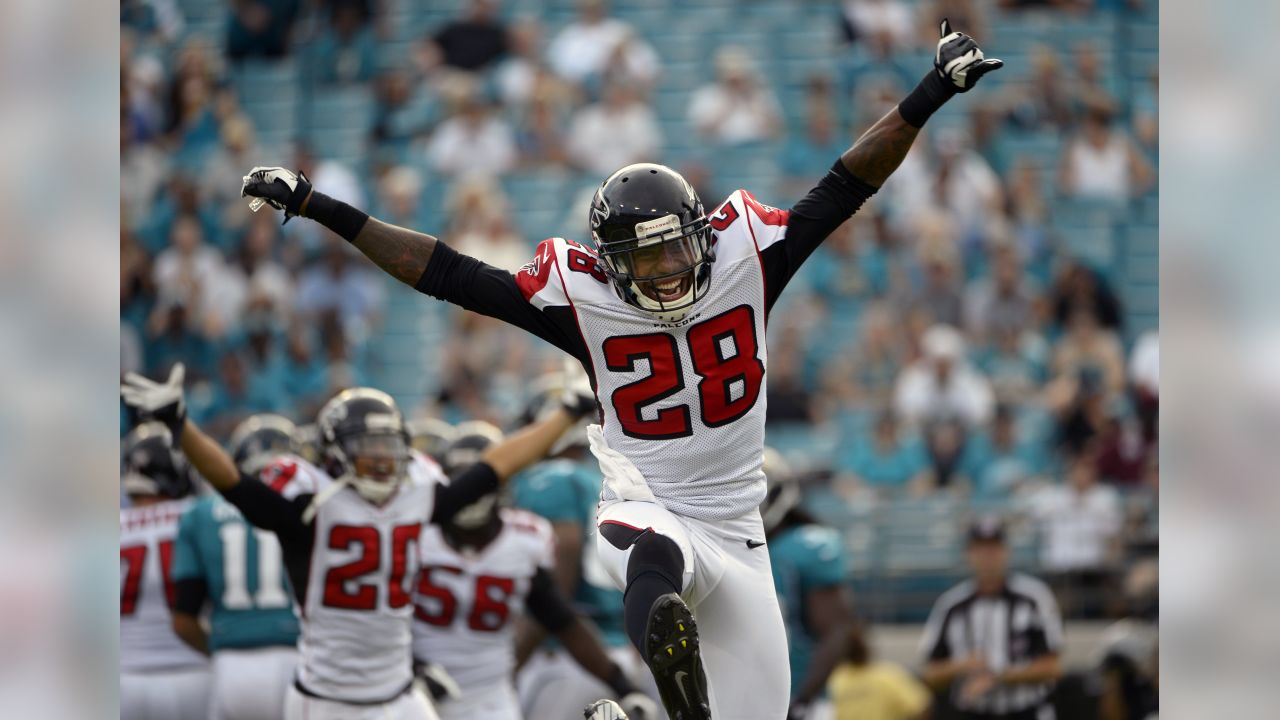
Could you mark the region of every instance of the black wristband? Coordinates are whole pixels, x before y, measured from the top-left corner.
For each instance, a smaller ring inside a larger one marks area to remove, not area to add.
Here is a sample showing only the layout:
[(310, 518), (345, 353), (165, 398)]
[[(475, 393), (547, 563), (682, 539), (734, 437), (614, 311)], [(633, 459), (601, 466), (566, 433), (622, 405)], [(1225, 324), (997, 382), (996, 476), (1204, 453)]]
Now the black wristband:
[(305, 216), (312, 219), (328, 228), (349, 242), (353, 242), (369, 218), (367, 214), (345, 203), (313, 190), (305, 211)]
[(910, 94), (898, 106), (899, 113), (907, 123), (917, 128), (922, 127), (931, 115), (957, 93), (956, 88), (942, 78), (935, 69), (931, 69)]
[(610, 689), (614, 692), (616, 697), (620, 699), (631, 693), (636, 691), (635, 687), (627, 677), (620, 666), (614, 663), (606, 682)]

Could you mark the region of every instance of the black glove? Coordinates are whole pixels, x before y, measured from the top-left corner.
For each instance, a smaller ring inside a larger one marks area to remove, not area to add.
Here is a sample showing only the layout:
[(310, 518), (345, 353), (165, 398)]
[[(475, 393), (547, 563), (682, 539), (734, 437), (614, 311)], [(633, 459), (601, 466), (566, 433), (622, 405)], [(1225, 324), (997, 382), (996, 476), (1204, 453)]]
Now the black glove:
[(967, 92), (986, 74), (1003, 66), (1003, 61), (996, 59), (985, 60), (983, 52), (972, 38), (964, 33), (953, 31), (948, 19), (943, 19), (940, 25), (941, 38), (937, 46), (934, 62), (935, 69), (940, 76), (951, 84), (956, 92)]
[(134, 373), (127, 373), (121, 387), (121, 396), (125, 403), (136, 410), (143, 419), (160, 421), (169, 429), (175, 446), (179, 443), (186, 418), (186, 411), (183, 384), (185, 369), (183, 363), (176, 363), (172, 369), (169, 377), (163, 384)]
[(294, 172), (281, 167), (266, 167), (261, 166), (253, 168), (243, 179), (242, 196), (254, 198), (250, 203), (251, 210), (257, 212), (263, 204), (269, 204), (274, 208), (285, 211), (285, 221), (300, 214), (303, 203), (312, 193), (312, 184), (302, 172)]
[(808, 704), (801, 702), (794, 702), (788, 709), (786, 720), (804, 720), (808, 715)]

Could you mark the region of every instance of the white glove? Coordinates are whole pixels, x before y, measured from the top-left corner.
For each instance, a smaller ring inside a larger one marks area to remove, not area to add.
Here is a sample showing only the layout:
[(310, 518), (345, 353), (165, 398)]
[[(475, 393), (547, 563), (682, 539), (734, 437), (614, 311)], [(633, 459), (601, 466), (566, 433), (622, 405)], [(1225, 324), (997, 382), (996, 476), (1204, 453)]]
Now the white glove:
[(459, 686), (443, 666), (430, 662), (417, 664), (415, 682), (421, 683), (425, 692), (435, 702), (444, 700), (453, 701), (459, 699), (463, 694)]
[(172, 369), (169, 377), (163, 384), (135, 373), (127, 373), (121, 387), (121, 396), (125, 403), (139, 412), (142, 416), (162, 422), (169, 428), (174, 444), (178, 442), (186, 417), (186, 411), (183, 385), (185, 366), (181, 363), (176, 363)]
[(586, 720), (630, 720), (627, 715), (615, 701), (606, 699), (602, 699), (594, 702), (584, 709), (583, 715)]
[(982, 51), (971, 37), (961, 32), (953, 31), (948, 20), (944, 19), (940, 25), (941, 38), (937, 45), (934, 64), (937, 71), (942, 78), (952, 84), (957, 92), (965, 92), (972, 88), (982, 76), (1003, 66), (1003, 61), (996, 59), (986, 60)]
[(656, 702), (645, 694), (638, 692), (632, 692), (622, 698), (619, 702), (620, 706), (630, 720), (657, 720), (659, 711)]

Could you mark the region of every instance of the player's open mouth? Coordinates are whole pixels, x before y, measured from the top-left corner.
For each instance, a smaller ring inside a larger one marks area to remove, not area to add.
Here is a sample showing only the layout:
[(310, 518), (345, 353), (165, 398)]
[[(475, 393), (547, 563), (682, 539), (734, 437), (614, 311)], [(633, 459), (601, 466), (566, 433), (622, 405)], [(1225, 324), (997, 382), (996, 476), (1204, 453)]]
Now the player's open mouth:
[(646, 283), (646, 292), (651, 298), (660, 302), (670, 302), (680, 299), (688, 292), (691, 282), (691, 273), (687, 273), (681, 276), (661, 281), (653, 281)]

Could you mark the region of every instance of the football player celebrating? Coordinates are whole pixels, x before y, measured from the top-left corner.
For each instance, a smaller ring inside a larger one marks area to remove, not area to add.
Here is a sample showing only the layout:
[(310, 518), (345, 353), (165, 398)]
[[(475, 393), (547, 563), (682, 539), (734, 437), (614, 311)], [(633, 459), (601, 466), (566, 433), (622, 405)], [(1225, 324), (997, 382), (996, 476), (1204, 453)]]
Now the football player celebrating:
[(302, 618), (299, 648), (303, 660), (284, 704), (288, 720), (419, 720), (437, 717), (424, 695), (414, 689), (411, 652), (412, 584), (418, 569), (418, 543), (424, 525), (448, 521), (458, 510), (497, 490), (512, 474), (542, 457), (557, 437), (595, 404), (589, 397), (569, 398), (563, 410), (493, 446), (462, 476), (446, 485), (438, 467), (411, 451), (403, 418), (390, 395), (366, 387), (342, 391), (321, 409), (318, 420), (325, 473), (298, 460), (267, 474), (271, 486), (240, 471), (228, 454), (186, 417), (182, 385), (183, 367), (178, 364), (165, 384), (128, 374), (121, 392), (126, 404), (165, 423), (197, 470), (253, 525), (276, 533)]
[(173, 444), (171, 433), (162, 423), (146, 422), (133, 429), (123, 440), (122, 485), (132, 504), (120, 511), (121, 594), (120, 599), (120, 715), (123, 720), (146, 720), (152, 718), (204, 718), (208, 707), (209, 673), (207, 656), (183, 644), (171, 626), (170, 607), (176, 597), (171, 578), (173, 548), (181, 517), (192, 504), (193, 481), (186, 461)]
[(762, 464), (767, 481), (767, 493), (761, 512), (770, 554), (774, 582), (787, 631), (793, 698), (788, 717), (797, 720), (805, 717), (810, 706), (823, 692), (827, 678), (844, 653), (846, 640), (854, 624), (854, 616), (846, 587), (848, 566), (843, 539), (836, 530), (819, 524), (800, 507), (801, 491), (798, 481), (780, 454), (772, 448), (766, 447)]
[(788, 281), (819, 244), (865, 202), (902, 162), (924, 122), (956, 93), (967, 91), (1002, 62), (985, 58), (974, 41), (943, 22), (933, 66), (915, 89), (844, 152), (824, 178), (789, 211), (763, 205), (742, 189), (707, 213), (689, 182), (668, 167), (643, 163), (625, 167), (603, 181), (589, 208), (591, 247), (558, 237), (542, 241), (533, 260), (515, 275), (460, 254), (432, 236), (387, 224), (315, 190), (305, 176), (282, 168), (254, 168), (241, 188), (255, 210), (264, 204), (315, 220), (347, 240), (391, 275), (423, 292), (523, 328), (574, 355), (591, 374), (602, 412), (589, 440), (605, 475), (596, 544), (608, 574), (625, 593), (623, 617), (627, 633), (648, 664), (672, 720), (718, 718), (775, 720), (786, 715), (790, 694), (785, 632), (774, 589), (758, 506), (766, 494), (761, 464), (765, 418), (765, 321)]
[[(217, 494), (200, 498), (181, 520), (174, 552), (173, 576), (178, 596), (173, 616), (174, 630), (193, 648), (213, 654), (210, 713), (211, 720), (277, 720), (284, 716), (284, 701), (297, 665), (298, 624), (287, 583), (280, 544), (270, 532), (253, 528), (234, 506)], [(233, 431), (230, 450), (241, 472), (254, 478), (279, 455), (298, 452), (294, 423), (280, 416), (263, 414), (248, 418)], [(210, 611), (208, 632), (198, 619), (208, 606)]]

